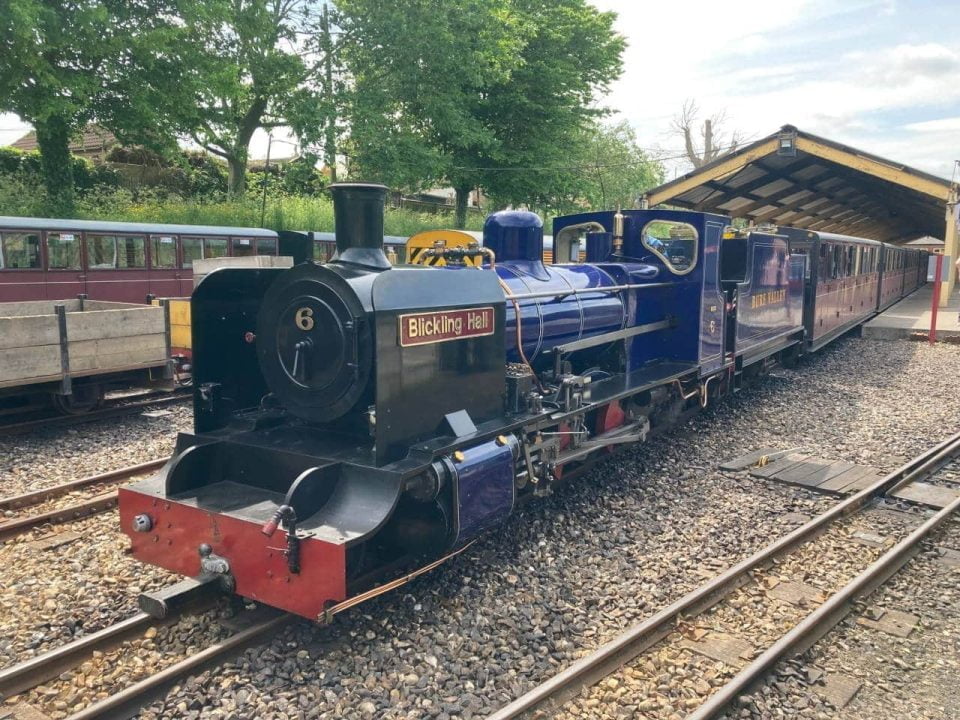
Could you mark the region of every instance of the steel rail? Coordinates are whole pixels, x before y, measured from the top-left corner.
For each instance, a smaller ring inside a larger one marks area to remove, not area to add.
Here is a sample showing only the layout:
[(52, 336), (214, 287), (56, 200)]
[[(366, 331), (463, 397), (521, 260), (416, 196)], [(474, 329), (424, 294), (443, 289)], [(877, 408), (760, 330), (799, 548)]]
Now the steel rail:
[(185, 401), (191, 398), (190, 394), (179, 393), (166, 397), (157, 397), (152, 399), (132, 402), (78, 415), (59, 415), (16, 423), (0, 424), (0, 436), (9, 436), (23, 434), (34, 430), (69, 426), (127, 415), (147, 407), (159, 405), (166, 405)]
[(960, 433), (956, 433), (877, 481), (735, 565), (644, 621), (569, 666), (559, 673), (489, 716), (489, 720), (511, 720), (528, 716), (538, 709), (558, 704), (574, 696), (584, 688), (592, 685), (632, 660), (654, 644), (674, 631), (679, 620), (699, 614), (718, 602), (726, 595), (749, 580), (749, 573), (820, 534), (835, 520), (858, 511), (906, 478), (916, 479), (929, 474), (960, 452)]
[(117, 490), (114, 489), (71, 505), (20, 518), (13, 519), (6, 522), (0, 523), (0, 542), (24, 533), (44, 523), (61, 524), (110, 510), (117, 504)]
[(268, 632), (278, 629), (294, 617), (288, 614), (281, 614), (261, 621), (178, 662), (68, 717), (67, 720), (122, 719), (130, 718), (140, 712), (147, 703), (151, 702), (184, 677), (203, 670), (237, 654)]
[(74, 490), (101, 483), (121, 481), (137, 475), (147, 473), (160, 468), (167, 462), (169, 458), (159, 458), (142, 463), (117, 469), (18, 495), (0, 498), (0, 511), (17, 509), (34, 505), (69, 494)]
[(5, 699), (21, 693), (57, 676), (79, 664), (84, 659), (95, 651), (115, 645), (138, 636), (151, 626), (157, 623), (156, 619), (142, 612), (115, 624), (17, 664), (0, 670), (0, 695)]
[[(57, 676), (79, 664), (95, 651), (116, 647), (124, 641), (138, 637), (149, 627), (170, 624), (175, 621), (177, 615), (171, 614), (161, 619), (145, 612), (139, 612), (131, 617), (14, 665), (0, 669), (0, 697), (5, 699), (21, 693)], [(212, 584), (188, 580), (184, 580), (155, 593), (163, 596), (167, 609), (178, 612), (189, 609), (201, 609), (211, 602), (215, 588)]]
[(782, 659), (802, 651), (811, 646), (846, 616), (857, 599), (870, 593), (891, 577), (917, 553), (919, 544), (960, 508), (960, 496), (918, 527), (804, 619), (736, 675), (690, 715), (686, 720), (707, 720), (720, 714), (736, 700), (747, 688), (760, 679)]

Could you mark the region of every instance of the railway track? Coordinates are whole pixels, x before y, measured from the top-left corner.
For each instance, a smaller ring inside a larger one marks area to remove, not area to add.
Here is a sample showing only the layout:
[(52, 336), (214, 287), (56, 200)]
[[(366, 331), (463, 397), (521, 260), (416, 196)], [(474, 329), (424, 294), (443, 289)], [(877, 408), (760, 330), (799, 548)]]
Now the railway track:
[[(59, 524), (109, 510), (116, 505), (117, 485), (129, 479), (155, 471), (167, 463), (167, 458), (159, 458), (147, 462), (99, 474), (19, 495), (0, 499), (0, 514), (15, 513), (21, 511), (19, 516), (0, 521), (0, 542), (29, 531), (46, 523)], [(66, 503), (60, 501), (78, 491), (95, 491), (91, 495)]]
[[(601, 682), (618, 674), (625, 667), (640, 660), (647, 651), (679, 637), (678, 628), (691, 626), (691, 620), (721, 604), (735, 591), (754, 581), (754, 575), (777, 563), (782, 563), (793, 553), (814, 542), (830, 529), (854, 518), (883, 498), (916, 482), (933, 477), (943, 467), (960, 456), (960, 432), (914, 459), (717, 576), (643, 622), (633, 627), (493, 714), (488, 720), (515, 720), (521, 718), (543, 718), (560, 714), (565, 703), (598, 687)], [(897, 572), (919, 549), (922, 542), (960, 508), (959, 496), (919, 524), (779, 637), (759, 652), (721, 686), (688, 711), (687, 720), (706, 720), (717, 717), (735, 705), (740, 697), (772, 670), (777, 663), (808, 648), (840, 621), (856, 604)], [(578, 714), (570, 711), (564, 717)]]
[[(28, 716), (38, 708), (27, 704), (24, 694), (49, 681), (52, 686), (61, 676), (78, 667), (97, 653), (109, 653), (142, 636), (151, 628), (174, 624), (189, 612), (203, 611), (211, 606), (213, 595), (210, 591), (214, 584), (186, 580), (148, 597), (152, 613), (142, 612), (99, 631), (20, 663), (0, 670), (0, 697), (17, 717), (19, 712)], [(122, 689), (70, 715), (70, 720), (97, 718), (129, 718), (183, 678), (231, 658), (269, 632), (278, 629), (292, 617), (278, 612), (270, 611), (258, 614), (230, 636), (170, 664)], [(141, 605), (147, 607), (141, 596)]]
[(103, 408), (82, 414), (70, 415), (50, 415), (10, 421), (0, 424), (0, 437), (23, 434), (43, 429), (52, 429), (76, 425), (94, 421), (124, 416), (135, 413), (147, 408), (158, 407), (185, 402), (191, 398), (190, 389), (181, 388), (168, 395), (153, 395), (138, 399), (123, 398)]

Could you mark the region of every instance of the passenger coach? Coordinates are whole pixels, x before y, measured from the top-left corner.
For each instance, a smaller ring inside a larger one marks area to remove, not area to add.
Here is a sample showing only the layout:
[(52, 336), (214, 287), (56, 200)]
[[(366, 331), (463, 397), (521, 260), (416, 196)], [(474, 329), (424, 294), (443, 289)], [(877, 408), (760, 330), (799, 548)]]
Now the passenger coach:
[(189, 296), (193, 288), (192, 262), (197, 259), (227, 256), (278, 255), (278, 234), (271, 230), (252, 228), (108, 222), (86, 220), (0, 217), (0, 302), (65, 299), (86, 295), (89, 299), (141, 303), (150, 295), (161, 297)]

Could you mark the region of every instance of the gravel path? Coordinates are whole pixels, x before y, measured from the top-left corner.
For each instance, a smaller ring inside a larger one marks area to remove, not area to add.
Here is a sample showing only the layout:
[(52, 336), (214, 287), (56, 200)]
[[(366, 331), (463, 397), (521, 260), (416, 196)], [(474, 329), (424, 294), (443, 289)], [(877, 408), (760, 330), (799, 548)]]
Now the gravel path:
[(0, 437), (0, 496), (7, 497), (170, 455), (173, 449), (177, 432), (190, 430), (192, 426), (192, 410), (189, 404), (175, 404), (161, 409), (170, 413), (152, 419), (141, 414), (92, 422), (76, 426), (52, 429), (20, 436)]
[(960, 375), (960, 353), (951, 346), (849, 339), (712, 409), (680, 429), (604, 465), (547, 500), (537, 503), (439, 570), (341, 617), (328, 629), (301, 623), (269, 643), (181, 688), (144, 712), (142, 717), (321, 717), (472, 718), (487, 714), (703, 581), (705, 577), (749, 554), (792, 527), (780, 519), (790, 512), (816, 514), (833, 501), (803, 491), (742, 477), (731, 479), (714, 470), (720, 461), (761, 446), (800, 446), (823, 457), (866, 463), (889, 471), (941, 438), (939, 428), (955, 428), (960, 398), (931, 386), (930, 378)]

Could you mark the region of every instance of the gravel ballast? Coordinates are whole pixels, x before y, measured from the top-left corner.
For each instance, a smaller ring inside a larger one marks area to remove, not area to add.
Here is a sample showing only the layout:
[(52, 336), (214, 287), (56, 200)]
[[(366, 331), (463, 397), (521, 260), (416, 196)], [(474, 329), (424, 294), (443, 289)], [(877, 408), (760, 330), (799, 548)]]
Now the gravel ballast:
[(143, 717), (321, 717), (472, 718), (486, 715), (731, 564), (795, 527), (799, 520), (782, 521), (789, 512), (814, 515), (836, 501), (803, 490), (715, 471), (719, 462), (760, 447), (800, 447), (823, 458), (869, 464), (888, 472), (956, 429), (960, 396), (942, 392), (930, 379), (960, 375), (960, 354), (952, 346), (848, 339), (712, 408), (685, 426), (610, 461), (549, 498), (532, 505), (439, 570), (339, 617), (328, 629), (300, 622), (265, 645), (183, 687), (144, 711)]
[(139, 414), (95, 421), (74, 426), (53, 428), (29, 434), (0, 437), (0, 497), (8, 497), (171, 455), (178, 431), (192, 430), (192, 410), (189, 403), (168, 405), (157, 412), (164, 412), (160, 417), (149, 417)]

